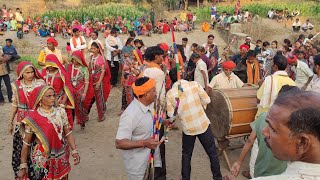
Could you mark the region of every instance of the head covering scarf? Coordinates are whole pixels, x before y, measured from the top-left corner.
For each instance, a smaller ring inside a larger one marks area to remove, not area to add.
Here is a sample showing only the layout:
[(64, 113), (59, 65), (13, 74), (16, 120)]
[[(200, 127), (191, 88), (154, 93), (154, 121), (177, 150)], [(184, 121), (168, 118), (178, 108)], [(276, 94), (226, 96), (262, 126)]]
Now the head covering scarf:
[(109, 64), (108, 64), (104, 55), (105, 53), (104, 54), (104, 49), (102, 47), (100, 43), (95, 43), (98, 45), (99, 49), (99, 54), (102, 56), (105, 68), (105, 74), (103, 78), (103, 92), (105, 101), (107, 101), (109, 95), (111, 90), (111, 82), (110, 84), (111, 74)]
[(76, 50), (78, 51), (74, 51), (71, 56), (71, 59), (73, 59), (77, 61), (77, 62), (83, 66), (87, 67), (88, 69), (88, 66), (86, 62), (82, 52), (81, 50)]
[(137, 59), (139, 67), (140, 66), (142, 66), (143, 62), (142, 54), (140, 50), (138, 49), (134, 49), (132, 52), (136, 59)]
[(43, 79), (43, 78), (39, 72), (33, 64), (27, 61), (23, 61), (19, 63), (17, 67), (16, 72), (18, 77), (18, 81), (19, 80), (23, 79), (23, 76), (22, 76), (26, 69), (29, 69), (27, 68), (32, 67), (34, 70), (35, 77), (38, 79)]
[(245, 49), (248, 51), (250, 48), (248, 45), (247, 45), (244, 44), (240, 45), (240, 50), (244, 48)]
[(168, 44), (164, 43), (162, 43), (158, 46), (164, 51), (168, 51), (169, 49), (169, 48)]
[(145, 94), (151, 90), (151, 89), (155, 87), (156, 83), (152, 78), (148, 78), (150, 79), (142, 85), (140, 86), (136, 86), (136, 84), (135, 82), (132, 86), (133, 91), (136, 96), (140, 96)]
[(56, 48), (58, 46), (58, 42), (52, 37), (51, 37), (47, 39), (47, 43), (52, 43)]
[(226, 61), (222, 63), (222, 67), (225, 69), (231, 70), (235, 68), (236, 66), (236, 64), (232, 61)]
[(297, 58), (294, 54), (292, 57), (288, 56), (287, 61), (288, 64), (293, 64), (291, 63), (297, 62)]
[(74, 103), (74, 99), (72, 93), (73, 95), (73, 89), (71, 83), (71, 79), (69, 75), (66, 71), (65, 69), (58, 59), (54, 54), (50, 54), (46, 56), (45, 68), (46, 67), (53, 67), (58, 68), (58, 70), (60, 74), (61, 78), (64, 83), (64, 90), (71, 104), (71, 107), (69, 108), (74, 108), (75, 104)]
[[(92, 98), (94, 97), (94, 91), (93, 84), (91, 76), (89, 76), (89, 85), (85, 101), (83, 102), (83, 106), (87, 109), (89, 109), (91, 105)], [(89, 72), (89, 68), (82, 53), (83, 52), (79, 50), (72, 52), (71, 58), (78, 62), (80, 64), (84, 67), (86, 67), (88, 70)], [(68, 68), (68, 72), (72, 72), (71, 70), (72, 64), (69, 64), (67, 70)]]
[(41, 85), (43, 86), (36, 87), (31, 93), (29, 100), (28, 105), (30, 109), (31, 110), (35, 110), (39, 105), (42, 98), (47, 90), (51, 89), (54, 90), (52, 86), (45, 85)]

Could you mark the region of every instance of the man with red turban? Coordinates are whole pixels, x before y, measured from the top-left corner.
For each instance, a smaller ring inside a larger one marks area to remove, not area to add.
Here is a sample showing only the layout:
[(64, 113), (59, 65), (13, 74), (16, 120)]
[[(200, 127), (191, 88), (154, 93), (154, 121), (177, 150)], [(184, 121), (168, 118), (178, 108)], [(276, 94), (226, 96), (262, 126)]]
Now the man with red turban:
[(40, 52), (38, 59), (38, 64), (41, 66), (45, 66), (45, 60), (47, 55), (52, 54), (56, 55), (56, 56), (61, 63), (62, 64), (68, 63), (65, 57), (62, 56), (61, 50), (57, 49), (58, 43), (53, 37), (51, 37), (47, 39), (47, 47), (46, 47), (42, 50)]
[(239, 88), (243, 87), (244, 83), (240, 80), (238, 76), (237, 76), (232, 72), (236, 65), (233, 61), (226, 61), (222, 63), (222, 72), (219, 74), (213, 77), (213, 78), (209, 84), (209, 86), (208, 84), (209, 90), (206, 92), (208, 93), (213, 89), (224, 89), (235, 88)]
[(303, 90), (306, 90), (308, 86), (313, 78), (313, 72), (308, 66), (305, 62), (296, 59), (298, 58), (294, 55), (293, 56), (289, 56), (287, 59), (289, 65), (291, 65), (291, 69), (295, 74), (295, 82), (297, 86), (298, 87)]
[(247, 52), (249, 51), (250, 47), (248, 45), (244, 44), (243, 44), (238, 48), (240, 49), (239, 53), (236, 54), (232, 56), (228, 57), (227, 58), (227, 54), (225, 54), (225, 59), (230, 61), (230, 60), (234, 62), (237, 66), (240, 62), (243, 62), (245, 65), (247, 58)]

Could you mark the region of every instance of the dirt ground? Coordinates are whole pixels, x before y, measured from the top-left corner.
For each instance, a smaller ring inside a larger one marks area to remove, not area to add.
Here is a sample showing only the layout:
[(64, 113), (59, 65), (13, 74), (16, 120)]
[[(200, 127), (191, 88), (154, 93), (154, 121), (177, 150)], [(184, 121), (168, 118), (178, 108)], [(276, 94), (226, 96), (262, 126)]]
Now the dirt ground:
[[(97, 122), (97, 114), (95, 105), (90, 115), (90, 120), (87, 125), (85, 130), (81, 130), (77, 125), (73, 132), (76, 139), (76, 144), (81, 154), (81, 163), (77, 166), (72, 167), (70, 178), (80, 180), (103, 180), (107, 179), (114, 180), (118, 180), (127, 179), (121, 154), (121, 151), (116, 149), (114, 143), (119, 120), (118, 114), (121, 104), (121, 89), (118, 87), (112, 89), (107, 104), (107, 120), (103, 122)], [(12, 142), (12, 136), (7, 134), (6, 128), (8, 124), (10, 104), (6, 102), (5, 106), (1, 106), (0, 117), (0, 135), (1, 139), (0, 150), (0, 172), (2, 180), (8, 180), (13, 179), (13, 172), (11, 166)], [(181, 130), (171, 131), (169, 135), (169, 141), (166, 147), (167, 175), (168, 179), (178, 179), (180, 175), (181, 163), (181, 136), (182, 134)], [(210, 165), (208, 157), (197, 139), (192, 160), (192, 180), (209, 179), (212, 177), (210, 169)], [(17, 47), (18, 53), (22, 51), (24, 55), (28, 54), (36, 57), (37, 53), (40, 49), (40, 45), (39, 40), (34, 38), (33, 34), (26, 35), (20, 42), (14, 37), (14, 32), (1, 37), (1, 45), (4, 45), (3, 40), (8, 37), (12, 37)], [(206, 42), (206, 36), (211, 33), (215, 36), (215, 43), (221, 48), (226, 46), (225, 42), (221, 39), (216, 31), (205, 33), (198, 31), (189, 34), (181, 33), (176, 33), (177, 43), (181, 43), (181, 37), (188, 37), (190, 42), (195, 42), (202, 44)], [(166, 42), (171, 45), (171, 33), (164, 35), (152, 35), (152, 37), (144, 37), (142, 38), (146, 45), (149, 46), (159, 42)], [(229, 151), (231, 162), (235, 161), (239, 155), (240, 149)], [(228, 174), (227, 166), (221, 155), (220, 162), (223, 175)], [(67, 41), (58, 37), (59, 44), (58, 48), (62, 49)], [(244, 170), (248, 167), (248, 164), (246, 161), (243, 166)], [(20, 46), (24, 43), (28, 43), (26, 47)], [(121, 40), (127, 36), (120, 36)], [(12, 80), (16, 76), (12, 73)], [(245, 179), (240, 175), (238, 179)]]
[[(77, 166), (73, 166), (70, 175), (70, 179), (85, 180), (122, 180), (127, 178), (120, 150), (116, 149), (114, 143), (119, 120), (118, 114), (121, 104), (121, 87), (112, 88), (107, 104), (107, 120), (103, 122), (97, 122), (97, 114), (95, 105), (90, 115), (90, 120), (87, 125), (85, 130), (81, 130), (77, 125), (73, 131), (77, 146), (81, 154), (81, 163)], [(9, 180), (13, 179), (13, 172), (11, 166), (12, 140), (12, 136), (7, 134), (10, 104), (6, 103), (4, 106), (0, 106), (0, 136), (1, 140), (0, 147), (0, 167), (1, 180)], [(174, 180), (179, 178), (181, 169), (181, 145), (182, 133), (180, 128), (179, 130), (171, 131), (169, 135), (169, 141), (166, 146), (167, 176), (169, 180)], [(192, 158), (192, 180), (196, 180), (211, 179), (210, 163), (207, 155), (197, 139)], [(41, 49), (40, 44), (40, 38), (34, 36), (34, 34), (28, 34), (21, 40), (16, 39), (14, 31), (0, 37), (0, 45), (4, 46), (4, 39), (10, 37), (13, 39), (19, 53), (23, 55), (28, 55), (36, 57)], [(182, 37), (188, 37), (190, 46), (193, 41), (199, 44), (205, 43), (207, 35), (212, 34), (215, 36), (215, 42), (221, 53), (226, 44), (219, 35), (217, 31), (211, 31), (207, 33), (196, 30), (192, 33), (176, 33), (176, 37), (177, 43), (181, 43)], [(265, 39), (270, 41), (276, 39), (280, 41), (292, 35), (289, 30), (282, 25), (265, 18), (262, 22), (265, 26), (272, 24), (275, 33)], [(136, 37), (142, 39), (147, 47), (162, 42), (166, 42), (172, 44), (170, 33), (165, 35), (153, 35), (150, 37)], [(237, 159), (240, 153), (241, 149), (236, 149), (228, 152), (231, 163)], [(220, 163), (222, 174), (225, 175), (229, 174), (224, 158), (220, 155)], [(67, 40), (57, 36), (59, 44), (58, 48), (65, 52), (65, 47)], [(239, 144), (243, 143), (243, 139), (233, 139), (231, 144)], [(241, 170), (247, 170), (249, 155), (244, 163)], [(238, 180), (246, 179), (241, 175), (239, 175)], [(127, 36), (120, 35), (120, 37), (123, 41)], [(102, 39), (102, 33), (98, 36)], [(12, 74), (12, 80), (16, 76)]]

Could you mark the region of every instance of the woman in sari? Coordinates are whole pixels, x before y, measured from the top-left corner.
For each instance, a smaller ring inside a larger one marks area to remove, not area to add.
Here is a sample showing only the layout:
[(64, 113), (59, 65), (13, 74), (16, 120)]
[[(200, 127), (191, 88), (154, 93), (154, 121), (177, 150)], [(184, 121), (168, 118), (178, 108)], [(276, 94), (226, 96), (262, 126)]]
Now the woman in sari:
[(50, 54), (46, 56), (45, 67), (47, 68), (42, 71), (42, 75), (44, 78), (47, 85), (52, 86), (55, 90), (57, 97), (57, 103), (60, 107), (65, 108), (68, 117), (68, 121), (71, 129), (73, 128), (73, 118), (72, 111), (74, 108), (75, 104), (72, 90), (73, 90), (71, 83), (69, 73), (68, 75), (65, 69), (58, 59), (54, 54)]
[(128, 53), (125, 53), (124, 56), (124, 63), (122, 75), (122, 84), (123, 88), (122, 95), (122, 103), (121, 110), (119, 114), (120, 116), (132, 101), (134, 97), (133, 95), (132, 86), (132, 85), (136, 80), (140, 73), (140, 71), (139, 70), (142, 64), (142, 63), (138, 54), (134, 49), (132, 52), (132, 57), (131, 59)]
[(100, 44), (98, 43), (93, 42), (91, 46), (91, 52), (94, 52), (93, 53), (90, 58), (90, 63), (89, 67), (90, 75), (92, 80), (92, 84), (94, 89), (94, 100), (95, 100), (98, 112), (98, 121), (100, 122), (106, 119), (105, 115), (106, 111), (106, 102), (108, 98), (111, 89), (110, 80), (111, 76), (109, 66), (105, 59), (103, 55), (103, 50)]
[(18, 174), (19, 180), (26, 177), (27, 167), (27, 161), (29, 151), (34, 169), (33, 172), (36, 180), (47, 180), (60, 179), (67, 180), (71, 167), (69, 161), (69, 145), (71, 148), (71, 153), (75, 165), (80, 164), (80, 159), (70, 127), (65, 109), (60, 107), (55, 107), (56, 95), (52, 86), (44, 85), (34, 89), (30, 97), (29, 106), (32, 110), (28, 114), (22, 121), (24, 128), (25, 136), (23, 140), (23, 145), (21, 153), (21, 157), (20, 170)]
[[(10, 115), (9, 126), (8, 128), (9, 134), (13, 134), (13, 145), (12, 162), (12, 166), (16, 177), (19, 170), (20, 162), (20, 156), (23, 143), (23, 139), (21, 133), (19, 132), (20, 128), (21, 122), (29, 111), (28, 103), (30, 99), (30, 95), (33, 90), (37, 87), (45, 84), (45, 83), (40, 74), (37, 70), (34, 65), (29, 62), (23, 61), (18, 64), (17, 69), (17, 73), (18, 79), (12, 83), (12, 89), (13, 93), (12, 104)], [(32, 167), (29, 167), (29, 173), (32, 172)], [(32, 164), (31, 163), (30, 158), (28, 161), (28, 165)], [(15, 116), (17, 121), (14, 123)]]
[(68, 64), (66, 68), (69, 77), (70, 77), (73, 89), (73, 92), (75, 104), (75, 114), (77, 121), (77, 122), (81, 127), (83, 130), (85, 126), (85, 122), (89, 120), (89, 111), (90, 103), (93, 97), (93, 90), (89, 84), (90, 82), (89, 69), (87, 64), (83, 56), (82, 51), (78, 50), (72, 53), (71, 58), (72, 64)]

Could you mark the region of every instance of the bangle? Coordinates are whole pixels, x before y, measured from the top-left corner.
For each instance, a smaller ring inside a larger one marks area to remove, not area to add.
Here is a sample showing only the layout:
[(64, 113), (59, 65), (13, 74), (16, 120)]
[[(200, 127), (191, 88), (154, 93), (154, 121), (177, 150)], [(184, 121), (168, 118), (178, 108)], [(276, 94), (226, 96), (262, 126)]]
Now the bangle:
[(72, 132), (71, 130), (70, 132), (65, 135), (65, 137), (69, 136)]
[(30, 147), (32, 145), (30, 144), (29, 144), (23, 140), (23, 144), (24, 144)]
[(78, 150), (76, 149), (75, 149), (71, 151), (71, 155), (78, 154), (79, 154)]
[(19, 168), (20, 170), (23, 169), (27, 169), (28, 167), (27, 163), (21, 163)]

